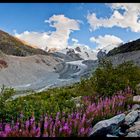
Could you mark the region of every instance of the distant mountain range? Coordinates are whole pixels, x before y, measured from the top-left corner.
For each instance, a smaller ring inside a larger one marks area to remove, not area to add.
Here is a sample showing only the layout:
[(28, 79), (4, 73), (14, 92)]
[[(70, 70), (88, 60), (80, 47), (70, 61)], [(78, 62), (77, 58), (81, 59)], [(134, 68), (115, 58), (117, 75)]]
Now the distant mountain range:
[(97, 51), (96, 53), (93, 49), (85, 47), (86, 46), (71, 46), (73, 47), (69, 47), (65, 49), (57, 51), (59, 53), (65, 54), (65, 55), (69, 56), (73, 57), (71, 56), (76, 57), (74, 58), (81, 60), (79, 59), (84, 60), (90, 60), (88, 59), (93, 60), (97, 59), (96, 54), (97, 56)]
[(31, 46), (27, 43), (16, 38), (3, 31), (0, 30), (0, 88), (3, 84), (9, 87), (13, 87), (19, 90), (25, 90), (30, 89), (39, 91), (44, 90), (50, 87), (57, 87), (63, 86), (74, 83), (80, 81), (81, 77), (85, 77), (86, 78), (90, 76), (93, 71), (98, 67), (98, 63), (97, 58), (99, 56), (107, 56), (113, 63), (113, 64), (117, 65), (126, 61), (132, 60), (133, 61), (140, 66), (140, 39), (122, 45), (108, 52), (108, 54), (102, 53), (97, 52), (85, 46), (72, 46), (62, 50), (58, 50), (54, 49), (50, 51), (38, 49), (33, 46)]
[[(26, 56), (38, 54), (42, 54), (45, 55), (50, 53), (51, 54), (55, 53), (54, 54), (54, 55), (62, 58), (63, 59), (70, 60), (86, 60), (90, 59), (94, 60), (97, 59), (97, 52), (96, 52), (92, 49), (85, 46), (75, 46), (67, 47), (67, 48), (62, 50), (58, 50), (54, 48), (52, 50), (46, 51), (48, 50), (43, 50), (33, 46), (29, 45), (27, 41), (27, 44), (26, 42), (19, 39), (1, 30), (0, 31), (0, 51), (1, 51), (6, 54), (10, 55), (21, 56)], [(107, 54), (108, 57), (111, 56), (118, 54), (123, 53), (129, 52), (136, 51), (140, 50), (140, 39), (137, 39), (137, 40), (126, 43), (114, 48), (115, 49), (110, 50)]]

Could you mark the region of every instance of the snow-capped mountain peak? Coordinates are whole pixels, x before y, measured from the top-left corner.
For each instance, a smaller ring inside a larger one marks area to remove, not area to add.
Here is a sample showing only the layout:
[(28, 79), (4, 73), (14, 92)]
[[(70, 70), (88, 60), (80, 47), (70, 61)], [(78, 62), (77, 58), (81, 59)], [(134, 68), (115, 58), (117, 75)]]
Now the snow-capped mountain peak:
[(65, 49), (60, 50), (56, 51), (64, 54), (67, 54), (71, 52), (72, 53), (78, 54), (82, 59), (86, 60), (90, 59), (94, 60), (97, 59), (96, 55), (97, 57), (97, 52), (96, 51), (92, 49), (87, 46), (82, 45), (84, 46), (80, 45), (82, 46), (76, 45), (78, 46), (75, 45), (73, 46), (69, 46)]

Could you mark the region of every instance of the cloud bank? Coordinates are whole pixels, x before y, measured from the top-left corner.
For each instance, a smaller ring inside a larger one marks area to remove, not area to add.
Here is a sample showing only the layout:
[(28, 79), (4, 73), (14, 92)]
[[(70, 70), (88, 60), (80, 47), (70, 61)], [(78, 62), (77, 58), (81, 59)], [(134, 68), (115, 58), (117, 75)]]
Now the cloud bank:
[[(97, 18), (96, 13), (89, 13), (87, 16), (88, 23), (90, 24), (91, 31), (93, 31), (100, 28), (101, 27), (110, 28), (116, 26), (116, 27), (127, 28), (134, 32), (140, 32), (140, 4), (138, 3), (115, 3), (111, 4), (108, 4), (108, 5), (113, 11), (112, 15), (108, 18)], [(124, 10), (124, 13), (120, 12), (120, 10)]]
[(97, 44), (97, 48), (96, 46), (95, 50), (102, 49), (107, 51), (107, 52), (116, 47), (122, 43), (124, 42), (120, 39), (120, 38), (113, 35), (107, 35), (103, 36), (98, 36), (97, 38), (93, 37), (90, 38), (90, 41), (96, 43)]
[(22, 33), (15, 33), (15, 35), (16, 37), (25, 41), (31, 44), (32, 45), (37, 46), (42, 49), (54, 49), (52, 48), (61, 49), (66, 48), (68, 44), (68, 40), (71, 32), (80, 29), (80, 22), (81, 21), (68, 18), (63, 15), (53, 15), (53, 16), (48, 19), (50, 20), (45, 20), (45, 23), (49, 23), (50, 26), (55, 28), (57, 30), (50, 32), (45, 32), (41, 33), (37, 32), (32, 32), (26, 31)]

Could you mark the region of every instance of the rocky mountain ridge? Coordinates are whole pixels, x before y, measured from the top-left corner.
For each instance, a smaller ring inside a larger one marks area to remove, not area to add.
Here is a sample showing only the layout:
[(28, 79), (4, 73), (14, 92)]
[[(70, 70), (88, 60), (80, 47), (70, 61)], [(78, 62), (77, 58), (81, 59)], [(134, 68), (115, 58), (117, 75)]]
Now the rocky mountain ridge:
[(107, 56), (113, 56), (119, 54), (125, 53), (129, 52), (138, 51), (140, 50), (140, 39), (135, 40), (130, 42), (124, 43), (126, 44), (121, 44), (121, 45), (113, 49), (108, 52)]
[(22, 41), (15, 37), (1, 30), (0, 31), (0, 50), (4, 53), (8, 55), (21, 56), (26, 56), (38, 54), (47, 55), (48, 53), (40, 49), (32, 47), (33, 46), (28, 45), (23, 41)]

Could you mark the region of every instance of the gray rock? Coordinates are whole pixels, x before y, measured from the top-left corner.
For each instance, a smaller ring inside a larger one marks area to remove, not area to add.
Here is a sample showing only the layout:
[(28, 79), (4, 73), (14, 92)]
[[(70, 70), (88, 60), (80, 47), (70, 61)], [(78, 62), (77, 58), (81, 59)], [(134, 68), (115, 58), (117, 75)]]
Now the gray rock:
[(140, 95), (136, 95), (138, 96), (133, 96), (133, 102), (140, 102)]
[(79, 104), (81, 100), (82, 97), (80, 96), (76, 97), (74, 98), (73, 96), (71, 100), (72, 101), (76, 102), (75, 103), (75, 104)]
[(134, 111), (134, 110), (130, 112), (125, 118), (125, 123), (126, 125), (130, 125), (133, 124), (138, 117), (139, 115), (138, 116), (138, 111)]
[(128, 133), (129, 134), (125, 137), (138, 137), (138, 134), (135, 132), (132, 132)]
[(140, 124), (136, 123), (138, 124), (136, 124), (128, 129), (127, 131), (128, 133), (127, 137), (139, 137), (140, 135)]
[(136, 125), (140, 125), (140, 121), (137, 121), (133, 124)]
[(135, 125), (129, 128), (128, 131), (129, 132), (134, 132), (138, 130), (140, 130), (140, 124), (136, 124), (138, 125)]
[(125, 136), (125, 133), (121, 132), (119, 132), (118, 135), (121, 136)]
[(97, 54), (97, 58), (100, 60), (106, 56), (106, 51), (105, 51), (101, 49)]
[(75, 50), (79, 52), (81, 52), (81, 51), (80, 47), (76, 47)]
[(81, 107), (81, 104), (79, 103), (77, 104), (76, 105), (77, 108)]
[(136, 130), (137, 135), (140, 135), (140, 130)]
[(133, 105), (131, 110), (135, 110), (140, 109), (140, 105), (139, 104), (135, 104)]
[(75, 53), (74, 49), (69, 49), (66, 54), (66, 56), (68, 56), (75, 60), (82, 60), (84, 59), (80, 57), (80, 54), (76, 53)]
[(89, 136), (90, 136), (105, 135), (109, 133), (110, 134), (114, 134), (115, 131), (116, 133), (116, 131), (123, 122), (125, 119), (125, 114), (123, 113), (121, 114), (120, 114), (112, 118), (98, 122), (93, 128), (93, 129)]
[(75, 103), (77, 108), (82, 107), (84, 105), (82, 104), (81, 103), (81, 98), (83, 97), (79, 96), (74, 98), (72, 97), (71, 101), (75, 101), (73, 102)]
[(106, 137), (117, 137), (119, 136), (108, 134), (107, 133)]

